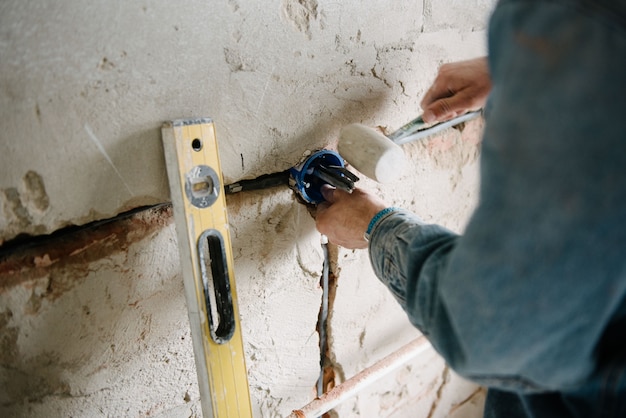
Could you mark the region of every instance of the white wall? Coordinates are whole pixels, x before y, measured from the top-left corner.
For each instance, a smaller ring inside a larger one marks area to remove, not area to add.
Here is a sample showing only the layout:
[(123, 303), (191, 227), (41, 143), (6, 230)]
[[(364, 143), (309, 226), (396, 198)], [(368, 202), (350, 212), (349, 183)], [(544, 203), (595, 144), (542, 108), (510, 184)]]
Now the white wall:
[[(135, 207), (169, 200), (159, 129), (164, 120), (207, 115), (215, 120), (225, 179), (230, 182), (292, 167), (305, 150), (331, 146), (340, 127), (351, 121), (394, 128), (419, 114), (418, 103), (441, 63), (485, 53), (485, 26), (492, 1), (338, 2), (308, 0), (201, 2), (108, 2), (67, 0), (61, 4), (6, 0), (0, 6), (0, 243), (22, 234), (41, 235), (67, 226), (107, 218)], [(0, 416), (187, 416), (200, 413), (171, 213), (153, 210), (81, 236), (71, 235), (19, 251), (5, 251), (0, 259), (0, 366)], [(320, 305), (322, 254), (312, 218), (286, 188), (230, 196), (228, 202), (249, 377), (256, 416), (281, 416), (311, 400), (318, 371), (318, 338), (315, 328)], [(372, 275), (366, 253), (340, 250), (333, 256), (338, 285), (330, 321), (330, 350), (339, 383), (417, 335), (395, 302)], [(392, 203), (411, 208), (425, 218), (461, 231), (476, 201), (479, 121), (473, 121), (461, 132), (453, 130), (423, 143), (405, 146), (415, 166), (399, 181), (384, 188), (364, 179), (361, 185), (376, 189)], [(466, 407), (462, 416), (478, 416), (480, 392), (448, 371), (438, 356), (431, 352), (338, 409), (339, 416), (408, 416), (447, 416)]]

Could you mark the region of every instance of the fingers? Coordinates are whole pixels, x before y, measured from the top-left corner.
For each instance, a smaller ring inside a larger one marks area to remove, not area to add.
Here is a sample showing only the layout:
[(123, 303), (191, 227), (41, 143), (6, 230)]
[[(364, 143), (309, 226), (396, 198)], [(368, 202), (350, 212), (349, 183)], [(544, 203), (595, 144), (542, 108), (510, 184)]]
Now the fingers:
[(440, 95), (439, 90), (437, 84), (437, 80), (435, 80), (424, 96), (419, 105), (423, 108), (421, 109), (426, 109), (432, 102), (439, 98)]
[(438, 121), (444, 121), (466, 112), (480, 108), (484, 105), (491, 88), (491, 82), (486, 57), (482, 57), (474, 59), (441, 65), (432, 85), (425, 95), (420, 104), (424, 112), (422, 116), (425, 122), (430, 123)]
[(474, 109), (475, 99), (468, 90), (462, 90), (451, 96), (442, 98), (433, 102), (424, 109), (423, 119), (426, 123), (430, 123), (438, 121), (445, 121)]
[(422, 116), (424, 122), (429, 123), (440, 121), (444, 121), (452, 118), (462, 111), (462, 106), (456, 105), (454, 97), (439, 99), (426, 108)]
[(425, 109), (422, 115), (422, 119), (427, 123), (433, 123), (438, 121), (442, 121), (448, 118), (454, 116), (449, 116), (451, 112), (450, 109), (449, 101), (445, 99), (440, 99), (429, 106)]
[(332, 204), (336, 201), (335, 195), (336, 189), (328, 184), (324, 184), (320, 189), (320, 191), (324, 199), (328, 202)]
[(318, 204), (315, 219), (318, 231), (328, 237), (329, 241), (345, 248), (367, 248), (367, 242), (363, 236), (372, 217), (387, 205), (374, 195), (361, 189), (355, 188), (351, 194), (329, 186), (325, 186), (320, 189), (326, 201)]
[(332, 235), (332, 228), (331, 223), (333, 218), (327, 214), (330, 207), (326, 204), (321, 204), (317, 206), (315, 217), (316, 226), (319, 232), (325, 235)]
[[(333, 204), (352, 195), (345, 191), (334, 187), (328, 184), (321, 185), (320, 191), (327, 204)], [(357, 195), (353, 192), (360, 189), (355, 188), (352, 193), (352, 194)]]
[(424, 111), (422, 117), (426, 123), (430, 123), (444, 120), (451, 117), (452, 113), (457, 111), (458, 93), (448, 87), (440, 80), (441, 76), (438, 76), (433, 84), (426, 94), (421, 102), (421, 106)]

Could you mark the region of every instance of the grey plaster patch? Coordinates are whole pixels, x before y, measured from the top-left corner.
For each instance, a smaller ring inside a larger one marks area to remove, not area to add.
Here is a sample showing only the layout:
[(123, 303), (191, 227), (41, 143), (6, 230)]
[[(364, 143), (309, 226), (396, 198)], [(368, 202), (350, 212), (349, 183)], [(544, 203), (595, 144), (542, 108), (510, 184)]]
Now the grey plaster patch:
[(24, 206), (17, 188), (13, 187), (10, 187), (3, 190), (3, 206), (6, 218), (9, 224), (9, 227), (14, 226), (21, 228), (25, 228), (31, 223), (31, 218), (28, 212)]
[(43, 213), (48, 209), (50, 204), (48, 196), (45, 189), (44, 181), (41, 175), (34, 171), (30, 170), (25, 175), (23, 179), (24, 190), (22, 195), (22, 199), (28, 207)]
[(50, 200), (47, 193), (42, 176), (33, 170), (29, 170), (23, 177), (21, 183), (16, 187), (7, 187), (0, 190), (0, 246), (6, 237), (13, 237), (21, 233), (36, 235), (42, 233), (46, 228), (40, 223), (50, 207)]
[(243, 57), (240, 52), (234, 49), (230, 48), (224, 48), (223, 50), (225, 62), (226, 62), (231, 72), (234, 73), (244, 71), (254, 71), (254, 65), (247, 59)]
[(311, 30), (310, 32), (311, 21), (318, 20), (318, 4), (316, 0), (283, 0), (281, 8), (282, 14), (287, 21), (291, 23), (294, 28), (300, 32), (306, 35), (308, 39), (311, 39)]

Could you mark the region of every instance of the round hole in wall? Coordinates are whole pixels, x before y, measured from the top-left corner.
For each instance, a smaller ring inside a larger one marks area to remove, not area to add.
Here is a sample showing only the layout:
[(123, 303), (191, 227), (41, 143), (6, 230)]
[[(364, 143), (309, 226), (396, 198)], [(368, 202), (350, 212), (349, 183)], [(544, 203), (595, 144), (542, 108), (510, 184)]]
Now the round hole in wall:
[(202, 148), (202, 141), (199, 139), (197, 138), (193, 140), (191, 144), (193, 150), (196, 151), (200, 151)]

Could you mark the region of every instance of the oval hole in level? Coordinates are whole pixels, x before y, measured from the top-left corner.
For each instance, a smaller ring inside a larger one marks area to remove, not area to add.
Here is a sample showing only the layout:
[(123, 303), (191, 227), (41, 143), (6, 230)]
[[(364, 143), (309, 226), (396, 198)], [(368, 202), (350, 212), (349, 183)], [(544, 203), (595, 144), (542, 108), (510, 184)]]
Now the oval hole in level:
[(235, 320), (229, 278), (228, 269), (223, 237), (219, 231), (210, 229), (203, 232), (199, 238), (198, 247), (199, 260), (205, 299), (205, 303), (208, 320), (208, 324), (211, 337), (217, 344), (224, 344), (232, 338), (235, 330)]
[(201, 150), (202, 148), (202, 142), (199, 138), (195, 138), (194, 140), (193, 138), (191, 145), (193, 150), (196, 151), (196, 152)]

